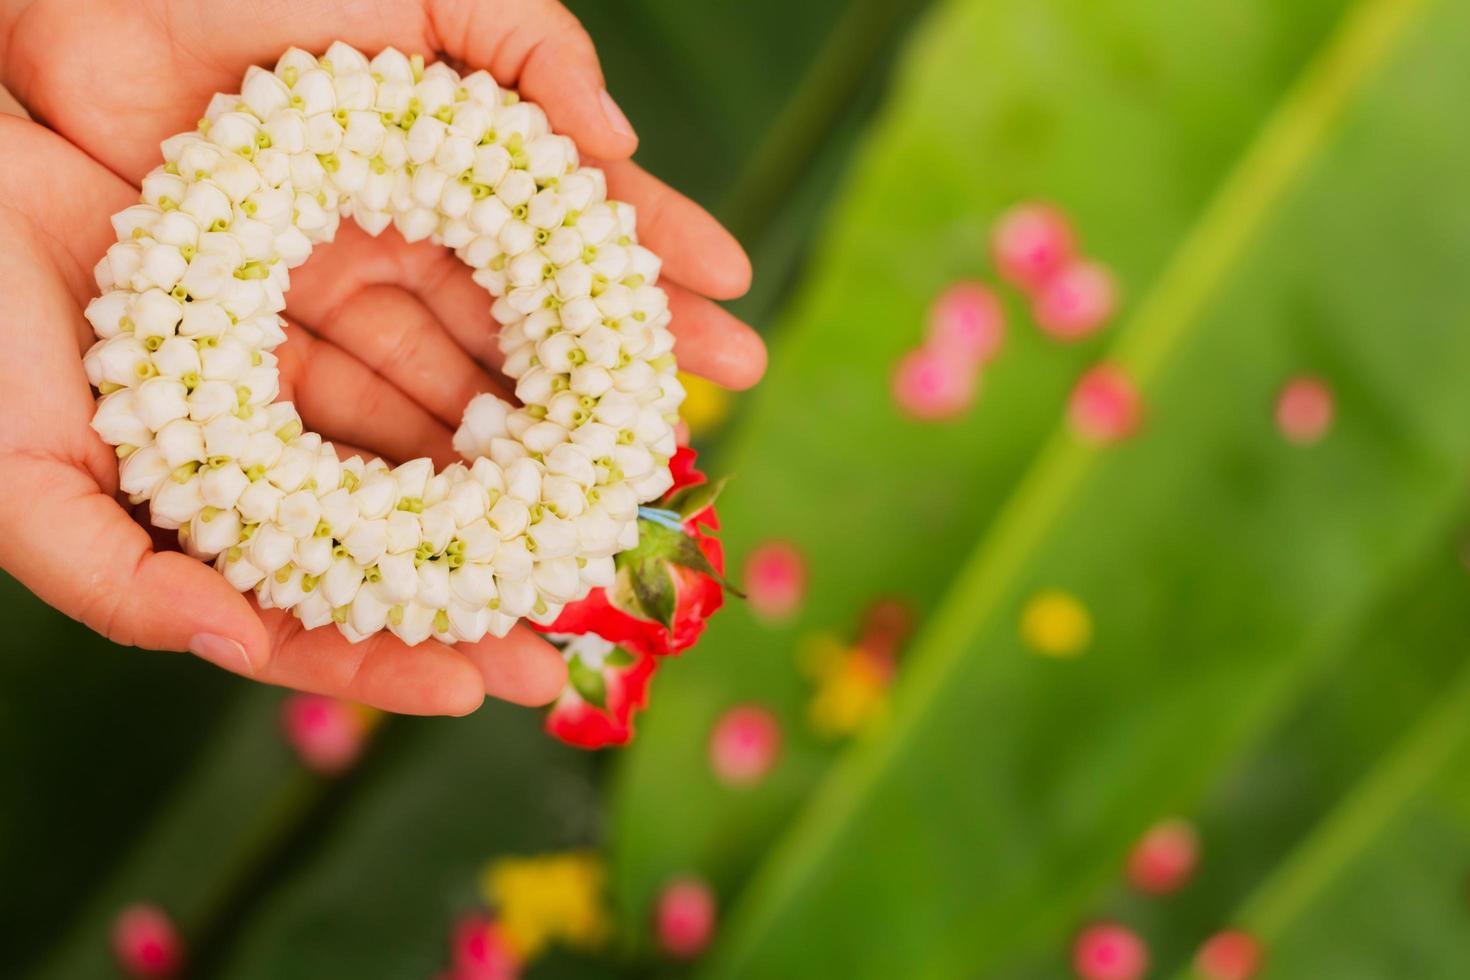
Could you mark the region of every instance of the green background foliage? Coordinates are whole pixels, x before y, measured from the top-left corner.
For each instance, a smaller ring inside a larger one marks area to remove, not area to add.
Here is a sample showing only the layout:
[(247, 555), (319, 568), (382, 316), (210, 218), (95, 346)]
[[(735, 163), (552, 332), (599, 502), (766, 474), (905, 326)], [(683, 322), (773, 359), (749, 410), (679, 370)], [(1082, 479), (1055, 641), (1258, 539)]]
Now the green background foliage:
[[(1470, 293), (1461, 267), (1470, 252), (1470, 137), (1458, 100), (1470, 85), (1470, 4), (1460, 0), (1192, 0), (1000, 0), (709, 4), (576, 4), (602, 51), (612, 86), (644, 139), (639, 159), (727, 219), (754, 254), (759, 286), (736, 307), (769, 334), (773, 368), (705, 458), (733, 480), (720, 505), (733, 570), (759, 542), (789, 540), (806, 556), (810, 584), (798, 616), (773, 626), (732, 602), (697, 651), (662, 668), (633, 748), (614, 756), (581, 754), (545, 739), (535, 713), (492, 704), (465, 720), (392, 720), (351, 775), (329, 782), (305, 774), (279, 737), (279, 692), (249, 688), (187, 658), (117, 652), (4, 582), (8, 629), (0, 674), (0, 945), (8, 964), (48, 977), (107, 976), (109, 921), (124, 902), (150, 898), (176, 914), (200, 976), (430, 976), (443, 965), (450, 922), (477, 902), (476, 872), (492, 856), (598, 845), (608, 853), (620, 941), (597, 961), (558, 954), (533, 966), (531, 977), (664, 974), (647, 928), (654, 896), (676, 874), (706, 877), (722, 901), (717, 943), (689, 972), (706, 977), (1063, 977), (1074, 932), (1099, 917), (1127, 922), (1149, 941), (1156, 976), (1188, 976), (1194, 949), (1216, 929), (1237, 924), (1267, 944), (1269, 977), (1460, 976), (1470, 971), (1464, 885), (1470, 866), (1470, 592), (1460, 551), (1470, 507)], [(1116, 325), (1079, 345), (1048, 340), (1008, 292), (1009, 333), (973, 411), (954, 423), (920, 424), (901, 415), (888, 392), (893, 363), (920, 340), (926, 306), (956, 278), (993, 279), (986, 234), (1002, 210), (1029, 197), (1057, 201), (1122, 285)], [(843, 744), (810, 733), (797, 650), (816, 631), (846, 636), (880, 597), (901, 597), (919, 616), (885, 723)], [(1107, 359), (1138, 382), (1146, 418), (1138, 436), (1109, 448), (1080, 442), (1065, 422), (1065, 397), (1083, 369)], [(1120, 882), (1126, 851), (1149, 824), (1178, 814), (1199, 826), (1204, 858), (1190, 887), (1168, 900), (1143, 899)], [(721, 786), (707, 761), (710, 727), (728, 707), (754, 701), (782, 719), (782, 756), (754, 788)], [(1016, 633), (1020, 608), (1045, 587), (1075, 593), (1095, 618), (1092, 648), (1074, 661), (1035, 657)], [(1271, 404), (1286, 379), (1320, 375), (1337, 394), (1337, 422), (1319, 445), (1292, 446), (1275, 431)]]

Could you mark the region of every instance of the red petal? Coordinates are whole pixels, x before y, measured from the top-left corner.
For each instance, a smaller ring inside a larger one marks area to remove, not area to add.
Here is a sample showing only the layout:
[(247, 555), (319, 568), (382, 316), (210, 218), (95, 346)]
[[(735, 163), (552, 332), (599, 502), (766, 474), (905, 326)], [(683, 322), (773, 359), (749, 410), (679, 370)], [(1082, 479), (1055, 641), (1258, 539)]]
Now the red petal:
[(546, 731), (568, 744), (590, 749), (626, 744), (633, 735), (632, 719), (635, 712), (647, 706), (648, 683), (656, 668), (654, 657), (643, 655), (634, 664), (622, 669), (609, 668), (603, 671), (606, 687), (606, 708), (601, 708), (584, 701), (569, 684), (546, 717)]

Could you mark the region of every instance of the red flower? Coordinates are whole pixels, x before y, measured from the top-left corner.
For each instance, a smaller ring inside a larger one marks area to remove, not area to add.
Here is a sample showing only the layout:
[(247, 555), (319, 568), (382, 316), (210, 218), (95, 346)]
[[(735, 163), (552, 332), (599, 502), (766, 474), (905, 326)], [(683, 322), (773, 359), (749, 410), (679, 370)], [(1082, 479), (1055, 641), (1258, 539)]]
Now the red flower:
[(648, 685), (658, 663), (651, 655), (639, 654), (629, 663), (613, 667), (605, 661), (599, 673), (602, 690), (591, 696), (602, 700), (600, 705), (579, 689), (577, 680), (570, 680), (548, 714), (546, 720), (546, 730), (555, 737), (571, 745), (591, 749), (627, 744), (633, 733), (633, 714), (646, 706)]
[(588, 662), (569, 644), (569, 683), (547, 718), (548, 732), (567, 742), (589, 748), (626, 743), (632, 736), (632, 714), (646, 704), (648, 682), (656, 666), (655, 657), (680, 653), (694, 644), (702, 633), (706, 619), (722, 606), (724, 557), (720, 542), (710, 534), (720, 526), (713, 505), (720, 488), (694, 467), (695, 452), (681, 447), (669, 464), (675, 482), (669, 492), (640, 523), (640, 545), (618, 555), (618, 582), (610, 589), (596, 589), (581, 601), (566, 606), (555, 622), (539, 629), (548, 634), (594, 635), (616, 648), (611, 655), (588, 646)]

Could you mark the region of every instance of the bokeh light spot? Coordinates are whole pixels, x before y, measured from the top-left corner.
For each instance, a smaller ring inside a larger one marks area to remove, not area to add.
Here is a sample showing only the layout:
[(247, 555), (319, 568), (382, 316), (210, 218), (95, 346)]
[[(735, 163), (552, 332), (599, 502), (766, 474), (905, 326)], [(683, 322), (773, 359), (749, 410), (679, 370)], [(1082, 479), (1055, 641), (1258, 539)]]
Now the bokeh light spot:
[(1335, 400), (1331, 390), (1321, 379), (1302, 376), (1291, 380), (1282, 389), (1276, 402), (1275, 415), (1278, 428), (1284, 438), (1295, 444), (1308, 445), (1318, 442), (1329, 431), (1335, 412)]
[(517, 980), (520, 974), (521, 962), (503, 934), (498, 922), (484, 913), (472, 913), (463, 917), (456, 923), (452, 941), (452, 969), (442, 980)]
[(926, 347), (961, 359), (972, 366), (978, 366), (992, 359), (999, 350), (1004, 334), (1004, 313), (994, 293), (985, 285), (975, 282), (957, 282), (948, 287), (937, 297), (929, 312)]
[(1115, 923), (1101, 923), (1088, 928), (1078, 935), (1073, 948), (1073, 968), (1080, 980), (1138, 980), (1147, 972), (1149, 957), (1145, 944), (1133, 931)]
[(1207, 980), (1249, 980), (1257, 974), (1263, 961), (1262, 948), (1255, 938), (1241, 930), (1224, 930), (1210, 937), (1201, 947), (1196, 957), (1195, 966), (1198, 973)]
[(765, 777), (775, 763), (781, 743), (780, 723), (772, 712), (758, 705), (740, 705), (730, 709), (719, 718), (712, 731), (709, 744), (709, 756), (712, 769), (721, 782), (734, 786), (747, 786), (758, 782)]
[(900, 359), (893, 376), (893, 396), (900, 409), (913, 418), (923, 421), (940, 421), (954, 418), (965, 413), (973, 404), (978, 390), (978, 374), (973, 365), (950, 352), (933, 347), (924, 347), (909, 352)]
[(680, 408), (680, 416), (688, 426), (692, 436), (699, 437), (708, 435), (719, 428), (729, 415), (733, 398), (730, 392), (714, 383), (696, 375), (680, 372), (678, 377), (687, 394)]
[(1075, 248), (1075, 237), (1070, 222), (1058, 208), (1050, 204), (1029, 202), (1014, 206), (999, 218), (992, 233), (991, 245), (993, 258), (1000, 275), (1015, 286), (1028, 292), (1039, 288), (1072, 260)]
[(807, 578), (805, 562), (800, 552), (792, 544), (782, 541), (770, 541), (757, 546), (747, 557), (744, 568), (744, 584), (750, 606), (756, 616), (767, 621), (783, 620), (795, 613), (804, 598)]
[(706, 948), (714, 932), (717, 911), (715, 898), (710, 888), (701, 880), (690, 876), (671, 881), (660, 894), (655, 911), (655, 930), (659, 947), (668, 955), (683, 959), (693, 958)]
[(1071, 396), (1068, 412), (1074, 429), (1083, 439), (1100, 444), (1114, 443), (1131, 435), (1138, 430), (1142, 415), (1141, 402), (1136, 388), (1128, 377), (1118, 367), (1108, 364), (1100, 364), (1087, 371), (1080, 379)]
[(1149, 894), (1162, 895), (1174, 892), (1185, 885), (1194, 872), (1198, 859), (1198, 835), (1193, 825), (1183, 819), (1170, 819), (1161, 822), (1148, 829), (1135, 845), (1128, 858), (1127, 873), (1130, 883), (1138, 890)]
[(156, 978), (171, 977), (177, 973), (183, 961), (183, 945), (173, 921), (164, 911), (155, 905), (140, 903), (125, 907), (114, 921), (112, 932), (113, 951), (120, 969), (131, 978)]
[(1036, 293), (1033, 305), (1033, 315), (1039, 327), (1050, 336), (1065, 341), (1080, 340), (1094, 333), (1112, 317), (1117, 305), (1117, 290), (1112, 274), (1101, 264), (1089, 261), (1075, 261), (1051, 277)]
[(1020, 622), (1020, 632), (1024, 643), (1034, 652), (1055, 657), (1073, 657), (1083, 653), (1091, 641), (1093, 628), (1090, 614), (1080, 601), (1070, 594), (1059, 590), (1045, 590), (1032, 597), (1023, 609)]
[(373, 710), (349, 702), (314, 694), (296, 694), (287, 697), (282, 703), (281, 723), (284, 736), (306, 767), (325, 775), (335, 775), (348, 769), (359, 758), (377, 716)]

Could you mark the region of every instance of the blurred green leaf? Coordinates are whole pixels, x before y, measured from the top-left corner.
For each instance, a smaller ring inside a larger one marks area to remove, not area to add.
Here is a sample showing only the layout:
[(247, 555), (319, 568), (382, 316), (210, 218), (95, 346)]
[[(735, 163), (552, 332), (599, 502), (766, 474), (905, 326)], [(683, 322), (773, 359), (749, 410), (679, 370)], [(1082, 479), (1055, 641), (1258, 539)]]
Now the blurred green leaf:
[[(1191, 803), (1270, 728), (1322, 666), (1344, 657), (1355, 630), (1397, 580), (1442, 543), (1466, 482), (1470, 302), (1454, 269), (1467, 248), (1466, 132), (1446, 123), (1448, 94), (1463, 89), (1464, 5), (1373, 2), (1357, 6), (1327, 43), (1313, 36), (1331, 21), (1327, 7), (1221, 4), (1173, 11), (1134, 4), (955, 4), (912, 52), (915, 80), (879, 132), (765, 392), (726, 467), (741, 474), (723, 510), (735, 554), (765, 534), (796, 540), (813, 564), (806, 614), (790, 629), (773, 632), (735, 616), (719, 623), (700, 656), (656, 681), (655, 703), (622, 776), (619, 895), (636, 910), (672, 872), (698, 869), (729, 890), (805, 793), (825, 757), (798, 728), (803, 691), (789, 663), (793, 637), (816, 626), (844, 632), (870, 599), (919, 583), (910, 597), (923, 612), (949, 586), (902, 679), (892, 727), (852, 752), (744, 894), (710, 970), (714, 976), (888, 975), (1003, 975), (1016, 957), (1059, 946), (1143, 826)], [(1098, 452), (1058, 429), (1025, 467), (1082, 360), (1098, 348), (1060, 352), (1015, 326), (973, 418), (927, 431), (898, 419), (883, 395), (890, 363), (917, 340), (922, 306), (948, 279), (983, 269), (984, 222), (1018, 195), (1059, 198), (1078, 219), (1087, 248), (1115, 265), (1130, 295), (1142, 297), (1112, 355), (1143, 385), (1149, 424), (1136, 442)], [(790, 725), (787, 757), (767, 784), (743, 794), (714, 786), (703, 753), (709, 727), (722, 708), (751, 696), (771, 699)], [(1023, 654), (1014, 629), (1021, 605), (1035, 589), (1053, 585), (1079, 594), (1097, 620), (1096, 648), (1073, 664)], [(1324, 444), (1306, 450), (1283, 444), (1269, 417), (1280, 384), (1302, 370), (1326, 376), (1339, 396), (1339, 424)], [(792, 424), (810, 405), (822, 405), (840, 424)], [(1280, 88), (1310, 51), (1320, 52), (1276, 110)]]
[(91, 893), (72, 896), (68, 930), (34, 974), (38, 979), (107, 976), (113, 971), (109, 934), (115, 917), (128, 904), (143, 902), (159, 905), (174, 919), (189, 947), (220, 926), (238, 891), (275, 858), (299, 824), (325, 796), (327, 785), (301, 769), (281, 735), (279, 726), (280, 692), (262, 687), (247, 691), (219, 721), (217, 732), (160, 808), (157, 818), (128, 846), (111, 875), (101, 869), (90, 879)]
[[(588, 846), (596, 838), (598, 805), (588, 776), (596, 758), (543, 736), (537, 713), (492, 704), (466, 719), (406, 719), (361, 777), (352, 794), (331, 812), (310, 847), (301, 849), (273, 889), (269, 901), (256, 904), (231, 925), (206, 975), (249, 978), (432, 977), (448, 964), (451, 932), (458, 915), (485, 908), (477, 886), (482, 867), (496, 854), (531, 854)], [(583, 965), (587, 976), (603, 975), (602, 969)]]
[[(1364, 624), (1345, 633), (1343, 651), (1333, 652), (1308, 669), (1309, 682), (1282, 690), (1293, 698), (1284, 718), (1222, 771), (1194, 819), (1201, 843), (1200, 867), (1180, 892), (1161, 898), (1134, 892), (1119, 878), (1102, 899), (1092, 903), (1084, 918), (1125, 922), (1147, 941), (1157, 976), (1167, 976), (1190, 960), (1206, 938), (1223, 928), (1241, 926), (1238, 908), (1286, 863), (1294, 851), (1352, 799), (1357, 788), (1444, 696), (1464, 666), (1463, 648), (1470, 635), (1470, 579), (1446, 532), (1433, 537), (1427, 561), (1400, 578)], [(1464, 914), (1458, 895), (1450, 895), (1462, 878), (1462, 867), (1450, 856), (1413, 905), (1436, 919)], [(1007, 965), (1006, 976), (1015, 980), (1053, 978), (1067, 970), (1071, 950), (1062, 942)], [(1408, 932), (1402, 941), (1378, 940), (1370, 952), (1376, 956), (1419, 941)], [(1367, 975), (1451, 975), (1454, 971), (1381, 970)], [(1407, 806), (1421, 802), (1420, 788), (1409, 783), (1401, 797)], [(1376, 895), (1365, 904), (1378, 907)]]
[(599, 708), (606, 708), (606, 683), (602, 672), (588, 667), (580, 657), (573, 657), (568, 666), (569, 681), (583, 699)]
[(667, 502), (667, 508), (678, 513), (686, 519), (700, 513), (716, 502), (726, 486), (728, 478), (722, 477), (682, 489), (673, 495)]
[(123, 653), (78, 623), (42, 604), (10, 578), (0, 573), (0, 606), (7, 622), (0, 644), (0, 801), (0, 890), (0, 944), (8, 972), (22, 973), (65, 929), (79, 902), (78, 891), (111, 871), (170, 795), (240, 691), (229, 676), (188, 656), (131, 650)]
[[(1268, 112), (1337, 19), (1342, 3), (1209, 2), (1179, 8), (1148, 3), (953, 4), (929, 21), (900, 68), (901, 84), (854, 168), (815, 270), (774, 346), (771, 369), (732, 445), (708, 468), (736, 476), (720, 503), (733, 577), (739, 581), (739, 559), (761, 540), (783, 537), (798, 545), (812, 567), (803, 614), (784, 626), (762, 625), (738, 602), (714, 620), (698, 654), (655, 678), (654, 703), (620, 773), (615, 842), (620, 899), (629, 910), (644, 910), (667, 877), (696, 868), (731, 892), (794, 809), (805, 800), (831, 751), (804, 731), (806, 687), (793, 666), (793, 648), (813, 629), (851, 637), (864, 607), (879, 596), (900, 596), (922, 616), (928, 614), (1056, 421), (1061, 399), (1100, 344), (1060, 346), (1039, 335), (1007, 292), (1011, 321), (1001, 358), (985, 375), (979, 407), (966, 418), (942, 425), (919, 425), (897, 413), (887, 390), (893, 363), (921, 340), (925, 307), (955, 279), (989, 277), (987, 225), (1017, 199), (1039, 195), (1064, 204), (1081, 230), (1084, 247), (1112, 265), (1130, 294), (1155, 277)], [(783, 762), (762, 786), (732, 790), (715, 783), (704, 746), (719, 712), (745, 699), (766, 702), (786, 720)]]

